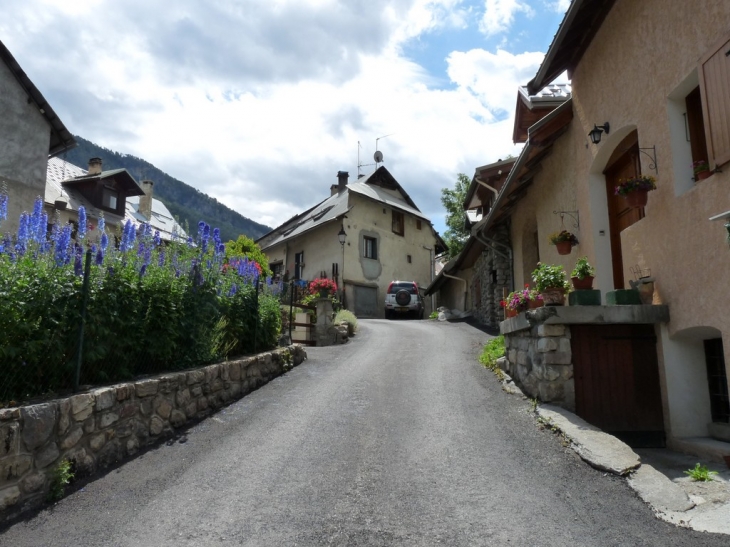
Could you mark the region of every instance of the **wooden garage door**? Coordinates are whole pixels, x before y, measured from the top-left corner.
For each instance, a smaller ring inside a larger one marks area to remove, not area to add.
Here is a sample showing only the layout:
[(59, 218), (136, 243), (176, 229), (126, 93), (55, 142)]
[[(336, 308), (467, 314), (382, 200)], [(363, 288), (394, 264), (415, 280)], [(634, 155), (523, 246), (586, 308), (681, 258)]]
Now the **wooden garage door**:
[(571, 325), (571, 343), (573, 356), (576, 404), (576, 413), (590, 423), (636, 447), (651, 447), (664, 446), (665, 440), (656, 348), (656, 338), (653, 325)]
[(377, 288), (359, 286), (355, 285), (354, 288), (354, 312), (357, 317), (375, 317), (379, 316), (378, 310), (377, 293)]

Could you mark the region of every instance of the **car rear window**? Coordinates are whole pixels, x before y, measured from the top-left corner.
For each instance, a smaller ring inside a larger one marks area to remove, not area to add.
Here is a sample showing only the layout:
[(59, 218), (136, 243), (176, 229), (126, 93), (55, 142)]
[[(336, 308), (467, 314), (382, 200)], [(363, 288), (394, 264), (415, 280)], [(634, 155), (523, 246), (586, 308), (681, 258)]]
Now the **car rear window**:
[(403, 289), (408, 290), (410, 294), (417, 294), (416, 284), (412, 283), (404, 283), (394, 283), (389, 287), (388, 294), (396, 294), (399, 290)]

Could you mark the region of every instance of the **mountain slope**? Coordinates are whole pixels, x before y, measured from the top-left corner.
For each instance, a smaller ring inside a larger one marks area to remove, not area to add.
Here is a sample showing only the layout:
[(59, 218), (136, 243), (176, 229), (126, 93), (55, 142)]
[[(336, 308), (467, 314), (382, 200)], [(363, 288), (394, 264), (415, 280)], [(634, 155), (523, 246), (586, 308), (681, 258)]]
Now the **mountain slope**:
[(213, 227), (220, 228), (222, 241), (235, 240), (241, 233), (254, 239), (270, 231), (269, 227), (255, 222), (241, 215), (204, 193), (181, 181), (177, 180), (143, 159), (106, 149), (76, 135), (78, 146), (66, 153), (62, 158), (73, 164), (86, 169), (90, 158), (95, 157), (102, 157), (104, 170), (126, 168), (137, 180), (148, 179), (154, 181), (154, 197), (162, 201), (184, 227), (186, 223), (194, 234), (197, 230), (197, 222), (202, 219)]

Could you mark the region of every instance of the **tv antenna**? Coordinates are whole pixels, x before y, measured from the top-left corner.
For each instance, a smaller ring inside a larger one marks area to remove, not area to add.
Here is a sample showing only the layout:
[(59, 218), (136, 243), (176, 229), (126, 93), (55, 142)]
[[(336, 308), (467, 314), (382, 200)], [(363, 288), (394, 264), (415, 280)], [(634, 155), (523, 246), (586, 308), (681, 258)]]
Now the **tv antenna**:
[(358, 174), (358, 180), (361, 176), (361, 167), (376, 165), (372, 163), (368, 164), (362, 164), (360, 161), (360, 150), (362, 147), (360, 141), (358, 141), (358, 160), (357, 164)]
[(373, 157), (374, 157), (376, 168), (379, 163), (383, 163), (383, 154), (378, 149), (378, 141), (385, 138), (393, 135), (394, 134), (390, 134), (376, 138), (376, 150)]

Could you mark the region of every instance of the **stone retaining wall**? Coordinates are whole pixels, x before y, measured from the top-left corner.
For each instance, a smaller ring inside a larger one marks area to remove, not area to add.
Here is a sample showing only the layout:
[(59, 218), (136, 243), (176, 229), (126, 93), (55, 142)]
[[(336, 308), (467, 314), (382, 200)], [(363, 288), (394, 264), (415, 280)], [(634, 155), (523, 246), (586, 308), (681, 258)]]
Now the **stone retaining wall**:
[(573, 376), (572, 356), (569, 326), (560, 324), (540, 324), (505, 334), (505, 358), (502, 366), (528, 396), (538, 398), (541, 402), (555, 404), (571, 411), (575, 411), (575, 390)]
[(140, 450), (188, 423), (202, 419), (217, 409), (240, 398), (304, 361), (306, 354), (302, 346), (296, 344), (285, 348), (184, 372), (170, 373), (143, 380), (106, 387), (41, 404), (0, 410), (0, 523), (43, 503), (49, 489), (49, 478), (54, 468), (65, 459), (72, 462), (77, 478), (88, 476)]

